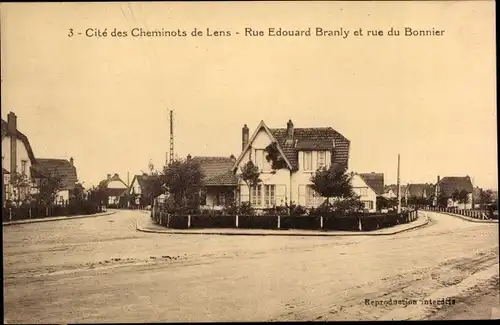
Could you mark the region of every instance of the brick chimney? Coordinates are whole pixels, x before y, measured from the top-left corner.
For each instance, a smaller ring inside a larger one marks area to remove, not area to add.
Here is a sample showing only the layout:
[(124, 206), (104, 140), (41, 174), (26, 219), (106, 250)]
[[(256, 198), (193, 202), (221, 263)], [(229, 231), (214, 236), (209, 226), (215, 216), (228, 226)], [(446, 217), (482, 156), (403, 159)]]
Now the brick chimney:
[(287, 124), (286, 137), (286, 143), (289, 144), (293, 144), (294, 142), (294, 126), (292, 121), (290, 119)]
[(107, 174), (107, 180), (110, 180), (111, 178), (111, 174)]
[(72, 156), (70, 159), (70, 163), (73, 167), (74, 165), (74, 160)]
[(17, 117), (13, 112), (9, 112), (8, 117), (8, 124), (7, 128), (10, 135), (10, 172), (13, 173), (17, 172)]
[(232, 161), (236, 161), (236, 157), (232, 154), (231, 153), (230, 158)]
[(245, 124), (242, 129), (242, 149), (243, 151), (248, 144), (249, 140), (249, 129), (246, 124)]
[(192, 157), (189, 153), (187, 156), (187, 159), (188, 161), (192, 159)]

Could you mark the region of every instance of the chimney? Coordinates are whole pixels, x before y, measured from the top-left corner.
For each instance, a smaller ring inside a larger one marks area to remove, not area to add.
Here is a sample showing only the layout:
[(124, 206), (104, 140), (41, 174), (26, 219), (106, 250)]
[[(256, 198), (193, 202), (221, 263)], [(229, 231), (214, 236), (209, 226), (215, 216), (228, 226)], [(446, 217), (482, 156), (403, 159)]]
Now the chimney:
[(72, 156), (70, 159), (70, 163), (73, 167), (74, 165), (74, 160)]
[(293, 143), (294, 135), (294, 126), (292, 121), (290, 119), (287, 124), (286, 137), (286, 143), (291, 144)]
[(187, 159), (188, 161), (192, 159), (192, 157), (189, 153), (187, 156)]
[(8, 117), (8, 124), (7, 128), (10, 134), (10, 172), (13, 173), (17, 172), (17, 117), (13, 112), (9, 112)]
[(437, 185), (440, 181), (440, 177), (438, 174), (437, 179)]
[(232, 154), (231, 153), (230, 158), (233, 162), (234, 161), (236, 160), (236, 157)]
[(242, 149), (243, 151), (248, 144), (249, 140), (249, 129), (246, 124), (245, 124), (242, 129)]
[(107, 174), (107, 180), (111, 179), (111, 174)]

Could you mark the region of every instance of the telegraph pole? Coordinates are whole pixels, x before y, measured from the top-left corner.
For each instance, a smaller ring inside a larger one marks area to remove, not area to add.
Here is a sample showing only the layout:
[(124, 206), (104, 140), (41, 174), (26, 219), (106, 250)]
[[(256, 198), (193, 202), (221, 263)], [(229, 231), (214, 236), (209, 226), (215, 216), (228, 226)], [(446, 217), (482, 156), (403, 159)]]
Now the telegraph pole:
[(170, 157), (169, 163), (173, 163), (174, 157), (174, 144), (173, 125), (173, 110), (170, 110), (170, 153)]
[(400, 174), (400, 154), (398, 154), (398, 158), (397, 175), (397, 189), (398, 205), (397, 210), (398, 214), (401, 213), (401, 193)]

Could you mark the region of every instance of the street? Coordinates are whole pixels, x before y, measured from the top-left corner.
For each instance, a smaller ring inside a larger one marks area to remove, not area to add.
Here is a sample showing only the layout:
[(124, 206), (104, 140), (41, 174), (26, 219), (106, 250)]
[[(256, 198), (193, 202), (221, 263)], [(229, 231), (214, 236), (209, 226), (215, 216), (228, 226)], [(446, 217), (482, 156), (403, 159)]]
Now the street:
[(453, 319), (461, 314), (449, 311), (455, 306), (431, 306), (375, 305), (365, 304), (365, 300), (454, 298), (457, 306), (468, 301), (467, 308), (476, 308), (470, 301), (472, 296), (482, 297), (483, 285), (492, 299), (480, 300), (492, 305), (475, 312), (478, 318), (491, 318), (487, 311), (498, 306), (498, 259), (498, 224), (473, 223), (448, 215), (425, 212), (432, 220), (428, 226), (391, 236), (333, 237), (301, 237), (174, 235), (143, 233), (135, 231), (136, 218), (150, 218), (147, 214), (137, 211), (119, 211), (113, 215), (99, 217), (18, 225), (3, 227), (4, 245), (4, 316), (7, 323), (143, 322), (233, 321), (312, 321), (408, 319)]

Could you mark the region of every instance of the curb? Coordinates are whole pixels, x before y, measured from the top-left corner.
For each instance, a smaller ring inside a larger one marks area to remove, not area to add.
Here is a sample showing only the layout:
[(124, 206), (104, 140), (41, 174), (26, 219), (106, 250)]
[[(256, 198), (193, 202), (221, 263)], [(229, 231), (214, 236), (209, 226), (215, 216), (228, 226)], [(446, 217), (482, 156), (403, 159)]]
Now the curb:
[[(247, 233), (243, 232), (239, 233), (210, 232), (196, 232), (176, 231), (150, 230), (138, 227), (138, 222), (136, 219), (136, 231), (147, 233), (151, 233), (173, 235), (209, 235), (232, 236), (284, 236), (307, 237), (327, 237), (350, 236), (386, 236), (393, 235), (424, 227), (428, 225), (430, 221), (430, 217), (425, 217), (426, 221), (422, 224), (413, 226), (402, 230), (384, 233), (357, 232), (340, 234), (330, 233), (331, 234), (321, 232), (313, 233), (308, 234), (308, 233), (272, 233)], [(417, 218), (415, 221), (419, 220)]]
[(444, 214), (460, 218), (463, 220), (471, 222), (480, 223), (497, 223), (500, 221), (496, 220), (491, 220), (477, 219), (464, 216), (457, 214), (447, 212), (429, 211), (427, 212), (432, 212), (437, 213)]
[(108, 212), (90, 215), (71, 216), (65, 217), (64, 216), (60, 217), (56, 217), (57, 219), (46, 218), (32, 219), (23, 220), (6, 222), (2, 223), (2, 226), (7, 226), (23, 224), (37, 223), (44, 222), (60, 221), (65, 220), (79, 219), (96, 217), (105, 216), (111, 215), (116, 213), (116, 211), (112, 211)]

